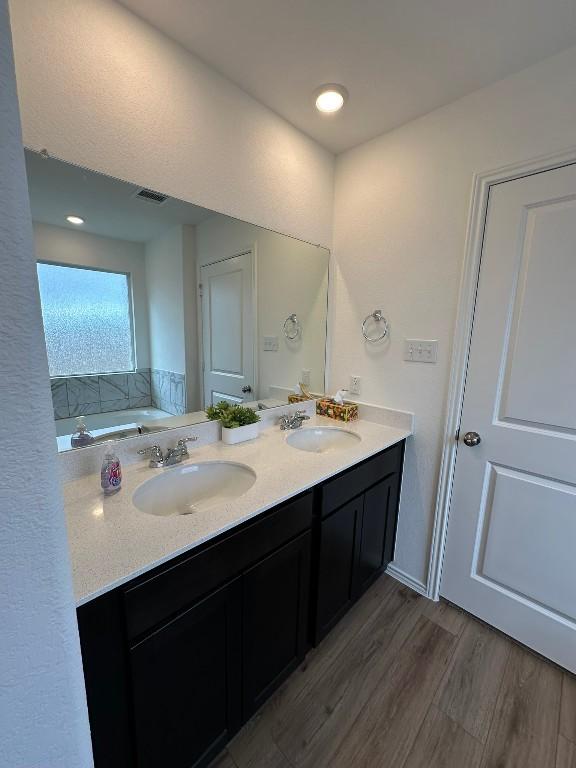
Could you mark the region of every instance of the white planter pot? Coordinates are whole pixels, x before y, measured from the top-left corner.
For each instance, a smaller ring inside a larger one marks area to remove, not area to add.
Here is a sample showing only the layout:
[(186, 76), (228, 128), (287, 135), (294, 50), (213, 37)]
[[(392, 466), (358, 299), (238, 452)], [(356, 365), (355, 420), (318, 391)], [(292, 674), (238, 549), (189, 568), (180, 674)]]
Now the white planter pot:
[(222, 427), (222, 441), (227, 444), (234, 444), (257, 438), (259, 434), (259, 422), (235, 428), (228, 428)]

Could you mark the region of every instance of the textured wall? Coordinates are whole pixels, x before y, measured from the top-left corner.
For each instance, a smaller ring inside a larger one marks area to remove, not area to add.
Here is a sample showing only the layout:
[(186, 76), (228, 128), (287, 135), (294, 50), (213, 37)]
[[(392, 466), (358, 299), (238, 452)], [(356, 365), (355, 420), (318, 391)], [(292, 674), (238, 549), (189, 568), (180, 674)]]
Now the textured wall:
[[(417, 580), (426, 581), (430, 537), (441, 449), (456, 302), (463, 257), (473, 172), (480, 172), (576, 145), (576, 47), (340, 156), (337, 164), (334, 243), (336, 281), (332, 311), (333, 346), (331, 356), (331, 376), (335, 386), (347, 383), (350, 373), (362, 376), (362, 400), (416, 412), (417, 435), (407, 452), (396, 565)], [(364, 345), (359, 327), (364, 316), (375, 308), (383, 308), (392, 325), (391, 343), (381, 350)], [(406, 363), (402, 360), (404, 338), (439, 338), (439, 360), (437, 365)]]
[(162, 191), (197, 204), (318, 243), (330, 245), (334, 157), (183, 49), (116, 3), (106, 0), (15, 0), (11, 3), (15, 56), (25, 144), (36, 149), (45, 147), (56, 157)]
[(4, 448), (0, 481), (0, 764), (14, 768), (87, 768), (92, 762), (66, 537), (55, 450), (55, 437), (35, 264), (6, 2), (0, 0), (0, 274), (0, 444)]

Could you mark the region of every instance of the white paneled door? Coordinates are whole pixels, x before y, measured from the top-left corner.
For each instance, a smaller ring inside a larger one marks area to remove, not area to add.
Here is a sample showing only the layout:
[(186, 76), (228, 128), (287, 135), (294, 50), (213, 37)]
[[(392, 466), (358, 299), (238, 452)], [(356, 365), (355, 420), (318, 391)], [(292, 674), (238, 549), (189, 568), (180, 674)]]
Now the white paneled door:
[(576, 673), (576, 166), (572, 165), (492, 186), (490, 191), (455, 473), (441, 588), (443, 596)]
[(201, 291), (204, 399), (205, 405), (214, 404), (224, 400), (235, 404), (254, 399), (255, 381), (255, 327), (254, 304), (254, 274), (253, 251), (247, 252), (200, 268)]

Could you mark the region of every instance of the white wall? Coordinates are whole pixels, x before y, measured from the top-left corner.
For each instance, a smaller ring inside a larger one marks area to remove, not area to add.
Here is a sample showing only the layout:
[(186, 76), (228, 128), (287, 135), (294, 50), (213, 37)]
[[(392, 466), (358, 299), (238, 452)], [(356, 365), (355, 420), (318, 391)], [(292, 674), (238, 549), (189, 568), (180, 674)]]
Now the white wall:
[(11, 7), (19, 94), (25, 144), (34, 149), (46, 147), (53, 156), (139, 184), (148, 186), (199, 205), (329, 246), (331, 235), (334, 156), (163, 35), (112, 0), (13, 0)]
[[(350, 374), (362, 375), (362, 400), (415, 411), (417, 435), (408, 451), (400, 517), (396, 565), (417, 580), (426, 581), (431, 528), (439, 466), (455, 312), (462, 263), (473, 174), (576, 145), (576, 48), (571, 49), (346, 153), (338, 158), (336, 183), (334, 243), (336, 269), (332, 324), (331, 378), (335, 382), (347, 381)], [(365, 346), (359, 331), (362, 318), (375, 308), (382, 308), (391, 322), (391, 343), (381, 351)], [(402, 361), (402, 342), (405, 337), (440, 339), (438, 365), (406, 363)]]
[[(305, 368), (311, 371), (311, 390), (317, 392), (324, 392), (324, 376), (328, 266), (328, 255), (326, 251), (310, 244), (224, 216), (213, 216), (196, 226), (197, 261), (201, 265), (231, 257), (248, 247), (256, 246), (257, 300), (258, 398), (267, 398), (270, 386), (294, 388), (301, 379), (301, 371)], [(288, 342), (283, 334), (283, 324), (287, 316), (295, 312), (301, 321), (302, 335), (297, 341)], [(264, 335), (278, 337), (279, 348), (278, 352), (264, 352), (262, 348)]]
[(144, 244), (106, 237), (37, 222), (33, 225), (36, 256), (38, 260), (75, 265), (118, 272), (129, 273), (132, 288), (136, 355), (136, 366), (140, 368), (150, 367), (150, 349), (148, 325), (148, 303), (146, 285)]
[(186, 403), (188, 412), (200, 409), (198, 342), (195, 237), (195, 228), (185, 225), (177, 225), (145, 244), (146, 281), (148, 288), (148, 306), (150, 337), (150, 359), (152, 368), (186, 374)]
[(182, 285), (186, 366), (186, 403), (188, 411), (195, 411), (201, 408), (200, 386), (201, 364), (199, 357), (198, 327), (197, 274), (196, 245), (196, 238), (195, 227), (184, 225), (182, 229), (183, 275)]
[(182, 226), (176, 226), (167, 230), (145, 244), (146, 279), (148, 287), (151, 367), (181, 374), (186, 374), (185, 321), (184, 312), (183, 277), (183, 257)]
[(18, 113), (6, 1), (0, 0), (0, 274), (0, 442), (5, 458), (0, 479), (0, 764), (14, 768), (55, 768), (60, 765), (87, 768), (92, 765), (91, 750), (61, 494), (58, 473), (54, 425), (35, 264), (32, 231)]

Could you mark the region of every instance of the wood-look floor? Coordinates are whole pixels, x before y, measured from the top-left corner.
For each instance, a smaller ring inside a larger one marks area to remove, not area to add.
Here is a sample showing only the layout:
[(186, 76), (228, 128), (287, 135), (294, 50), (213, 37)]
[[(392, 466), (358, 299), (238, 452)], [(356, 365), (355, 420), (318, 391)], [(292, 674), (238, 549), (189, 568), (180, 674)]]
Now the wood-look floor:
[(303, 664), (232, 741), (210, 768), (457, 768), (576, 768), (576, 679), (446, 603), (432, 603), (385, 575), (376, 583)]

